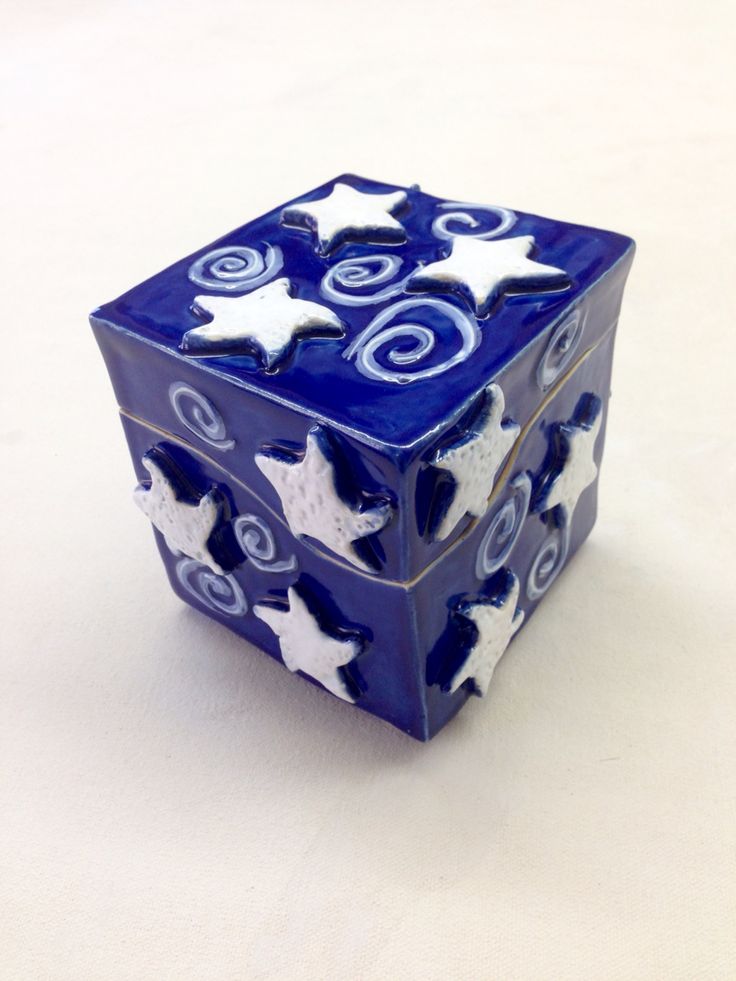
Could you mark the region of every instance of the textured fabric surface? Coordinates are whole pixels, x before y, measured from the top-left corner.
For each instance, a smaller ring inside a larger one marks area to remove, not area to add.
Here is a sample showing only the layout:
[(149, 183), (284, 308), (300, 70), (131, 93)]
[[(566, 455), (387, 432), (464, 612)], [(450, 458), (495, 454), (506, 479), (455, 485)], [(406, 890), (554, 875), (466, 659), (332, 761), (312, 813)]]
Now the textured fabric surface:
[[(734, 633), (734, 284), (732, 3), (542, 3), (149, 3), (5, 3), (1, 47), (3, 346), (0, 383), (3, 484), (2, 652), (0, 674), (0, 978), (85, 980), (522, 979), (730, 979), (736, 976), (736, 665)], [(423, 746), (304, 682), (180, 603), (169, 592), (147, 521), (131, 503), (132, 473), (106, 373), (85, 320), (88, 310), (242, 222), (347, 169), (471, 201), (486, 201), (632, 234), (639, 244), (621, 319), (598, 526), (496, 670), (488, 698), (472, 701), (434, 742)]]

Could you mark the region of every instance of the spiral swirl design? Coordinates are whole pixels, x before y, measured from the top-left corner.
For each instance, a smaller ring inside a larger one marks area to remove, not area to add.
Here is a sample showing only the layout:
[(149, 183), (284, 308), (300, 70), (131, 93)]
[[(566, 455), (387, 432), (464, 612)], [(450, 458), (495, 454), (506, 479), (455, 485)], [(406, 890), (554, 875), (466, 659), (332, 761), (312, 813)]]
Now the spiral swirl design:
[[(517, 220), (516, 214), (509, 209), (496, 206), (457, 202), (443, 202), (437, 207), (444, 212), (435, 218), (432, 225), (432, 232), (438, 239), (449, 240), (458, 235), (463, 235), (481, 239), (491, 239), (501, 236), (511, 229)], [(489, 229), (482, 226), (487, 223), (478, 220), (470, 211), (478, 211), (486, 215), (492, 215), (498, 219), (498, 223)], [(454, 231), (449, 227), (452, 223), (456, 227)], [(462, 226), (465, 230), (457, 230), (457, 226)]]
[[(321, 282), (320, 291), (325, 298), (335, 303), (348, 306), (358, 306), (379, 303), (401, 292), (410, 277), (407, 276), (393, 282), (403, 262), (398, 256), (383, 254), (373, 254), (343, 260), (330, 267)], [(370, 294), (350, 292), (360, 289), (380, 287), (386, 283), (391, 284)]]
[(247, 600), (239, 584), (231, 575), (218, 575), (197, 560), (186, 557), (178, 561), (175, 569), (177, 578), (184, 589), (198, 602), (217, 614), (235, 617), (243, 616), (248, 612), (249, 606)]
[(581, 339), (584, 329), (584, 318), (579, 310), (575, 310), (572, 314), (563, 320), (555, 329), (551, 335), (537, 369), (537, 382), (541, 390), (545, 391), (550, 388), (571, 364)]
[(476, 576), (481, 580), (489, 577), (505, 564), (514, 548), (522, 529), (529, 508), (532, 486), (530, 477), (525, 473), (520, 473), (509, 484), (510, 494), (497, 509), (480, 543), (476, 556)]
[(244, 553), (253, 565), (261, 571), (272, 573), (288, 572), (297, 569), (297, 559), (293, 554), (287, 559), (277, 561), (277, 550), (273, 532), (263, 519), (253, 514), (244, 514), (237, 517), (233, 522), (233, 530), (237, 540)]
[[(424, 296), (402, 300), (381, 311), (342, 354), (347, 359), (355, 358), (358, 370), (367, 377), (398, 384), (406, 384), (439, 375), (467, 359), (480, 343), (480, 333), (476, 322), (460, 309), (444, 300)], [(423, 307), (428, 308), (447, 317), (460, 336), (460, 348), (443, 361), (416, 371), (395, 370), (380, 363), (377, 356), (382, 349), (385, 360), (400, 369), (417, 364), (427, 358), (437, 345), (436, 331), (431, 327), (404, 319), (392, 325), (395, 318)]]
[(226, 246), (210, 251), (196, 260), (188, 270), (188, 278), (194, 283), (211, 291), (232, 292), (255, 289), (272, 279), (281, 269), (283, 265), (282, 249), (266, 244), (265, 257), (254, 248), (247, 246)]
[(565, 516), (563, 525), (554, 527), (549, 536), (542, 544), (534, 559), (527, 581), (526, 593), (529, 599), (535, 601), (542, 597), (554, 581), (564, 565), (569, 550), (570, 530), (569, 519)]
[(194, 388), (181, 381), (174, 381), (169, 388), (169, 397), (170, 403), (178, 419), (185, 428), (207, 444), (221, 451), (231, 450), (234, 446), (235, 440), (227, 438), (226, 429), (222, 418), (212, 402)]

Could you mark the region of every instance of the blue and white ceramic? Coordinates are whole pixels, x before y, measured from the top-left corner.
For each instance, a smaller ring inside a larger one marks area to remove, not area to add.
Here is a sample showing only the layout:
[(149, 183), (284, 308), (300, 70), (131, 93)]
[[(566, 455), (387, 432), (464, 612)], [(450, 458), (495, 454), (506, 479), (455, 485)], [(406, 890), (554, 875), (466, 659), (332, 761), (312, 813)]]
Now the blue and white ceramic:
[(419, 739), (429, 739), (474, 695), (486, 694), (496, 664), (595, 523), (598, 470), (603, 450), (615, 327), (635, 246), (622, 235), (533, 216), (502, 207), (445, 200), (346, 174), (245, 225), (95, 311), (90, 318), (110, 373), (138, 477), (135, 500), (152, 524), (171, 584), (181, 597), (338, 698), (379, 716)]

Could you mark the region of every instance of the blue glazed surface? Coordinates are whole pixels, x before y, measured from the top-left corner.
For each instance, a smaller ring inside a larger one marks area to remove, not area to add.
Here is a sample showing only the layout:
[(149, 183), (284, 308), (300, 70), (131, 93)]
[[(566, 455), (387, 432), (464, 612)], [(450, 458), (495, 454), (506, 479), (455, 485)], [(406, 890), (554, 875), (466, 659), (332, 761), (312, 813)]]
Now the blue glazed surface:
[[(450, 204), (408, 188), (406, 203), (393, 212), (406, 230), (407, 242), (353, 242), (321, 247), (308, 221), (298, 228), (281, 224), (279, 208), (189, 257), (94, 313), (91, 320), (113, 382), (138, 479), (145, 491), (150, 482), (143, 458), (154, 458), (172, 478), (173, 495), (193, 507), (208, 493), (220, 506), (220, 522), (207, 541), (220, 576), (156, 538), (172, 585), (181, 598), (288, 664), (280, 640), (253, 608), (288, 609), (295, 591), (326, 638), (353, 638), (359, 654), (336, 672), (351, 701), (422, 740), (434, 735), (479, 688), (472, 676), (458, 687), (452, 681), (484, 639), (471, 610), (499, 606), (512, 584), (518, 591), (516, 623), (525, 623), (594, 525), (598, 474), (604, 444), (613, 347), (622, 293), (634, 246), (623, 236), (492, 208)], [(342, 337), (299, 337), (273, 359), (250, 347), (209, 349), (207, 341), (182, 347), (183, 336), (204, 323), (200, 302), (218, 262), (226, 277), (211, 288), (212, 296), (248, 296), (278, 277), (289, 277), (292, 298), (330, 306), (345, 327)], [(565, 285), (496, 295), (488, 315), (476, 319), (471, 298), (447, 284), (419, 296), (393, 286), (412, 271), (448, 255), (450, 234), (487, 234), (492, 241), (533, 234), (536, 246), (529, 258), (567, 272)], [(311, 440), (330, 470), (320, 478), (327, 508), (332, 490), (348, 521), (375, 508), (385, 509), (385, 524), (343, 548), (316, 527), (296, 533), (294, 513), (262, 460), (276, 460), (300, 468)], [(461, 475), (438, 464), (444, 455), (481, 437), (490, 409), (502, 393), (503, 415), (497, 422), (510, 441), (496, 461), (479, 511), (470, 506), (445, 535), (439, 531), (460, 488)], [(374, 256), (375, 281), (359, 277), (341, 288), (357, 302), (335, 304), (335, 266)], [(575, 463), (578, 491), (548, 496), (560, 474)], [(237, 283), (238, 264), (228, 265), (237, 248), (248, 250), (250, 287)], [(341, 183), (376, 195), (396, 189), (353, 177), (341, 177)], [(360, 352), (388, 330), (390, 341), (371, 364)], [(304, 203), (326, 197), (335, 181), (297, 199)], [(461, 359), (455, 356), (461, 337), (475, 338)], [(421, 377), (400, 384), (396, 377), (417, 372)], [(412, 357), (435, 331), (423, 357)], [(584, 446), (576, 463), (573, 442)]]
[[(379, 303), (356, 307), (327, 303), (343, 319), (345, 338), (300, 340), (280, 371), (266, 373), (256, 358), (247, 356), (209, 357), (200, 367), (259, 392), (264, 398), (281, 400), (382, 445), (409, 446), (444, 424), (553, 322), (563, 316), (599, 278), (631, 251), (632, 241), (625, 236), (516, 212), (514, 225), (503, 237), (534, 235), (536, 260), (563, 268), (571, 279), (569, 288), (505, 296), (489, 317), (480, 321), (480, 345), (470, 358), (441, 375), (404, 385), (382, 383), (362, 375), (344, 355), (349, 346), (378, 314), (409, 295), (403, 291)], [(239, 228), (191, 256), (187, 257), (95, 312), (95, 317), (119, 326), (182, 357), (179, 348), (184, 333), (203, 324), (191, 308), (196, 295), (217, 292), (191, 281), (188, 275), (198, 260), (212, 250), (232, 246), (249, 246), (264, 255), (268, 244), (283, 252), (283, 265), (277, 276), (289, 277), (299, 298), (326, 303), (318, 287), (329, 269), (342, 260), (378, 254), (394, 256), (403, 261), (397, 279), (421, 265), (441, 259), (448, 251), (448, 241), (432, 233), (432, 222), (445, 214), (443, 200), (409, 188), (407, 205), (400, 216), (408, 237), (405, 244), (343, 244), (325, 257), (318, 255), (310, 233), (279, 224), (283, 206)], [(432, 353), (415, 370), (442, 362), (458, 348), (457, 331), (434, 310), (413, 311), (411, 317), (436, 329), (438, 340)], [(324, 197), (338, 181), (370, 193), (393, 191), (396, 187), (345, 174), (297, 199), (302, 202)], [(467, 211), (490, 229), (499, 224), (497, 217), (472, 208)], [(441, 299), (465, 315), (468, 305), (450, 292)], [(457, 224), (448, 228), (462, 232), (467, 226)]]

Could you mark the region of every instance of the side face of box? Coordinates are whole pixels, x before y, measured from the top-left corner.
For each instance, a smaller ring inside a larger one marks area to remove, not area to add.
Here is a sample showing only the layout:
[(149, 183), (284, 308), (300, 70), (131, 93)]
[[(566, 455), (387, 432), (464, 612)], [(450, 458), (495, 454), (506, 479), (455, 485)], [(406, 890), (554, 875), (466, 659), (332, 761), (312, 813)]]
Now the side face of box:
[(592, 529), (596, 518), (598, 482), (605, 440), (615, 330), (610, 330), (596, 347), (588, 353), (552, 392), (522, 435), (484, 517), (441, 556), (412, 586), (412, 602), (416, 615), (420, 649), (424, 651), (427, 711), (430, 736), (438, 731), (460, 708), (469, 691), (484, 695), (497, 662), (536, 609)]
[[(419, 739), (427, 739), (423, 669), (416, 641), (415, 626), (408, 590), (332, 561), (307, 542), (294, 538), (280, 517), (205, 454), (129, 416), (121, 416), (143, 499), (154, 493), (157, 520), (162, 527), (172, 529), (169, 537), (156, 530), (156, 539), (172, 588), (186, 602), (210, 616), (311, 681)], [(179, 526), (190, 527), (202, 509), (202, 502), (211, 500), (215, 507), (203, 516), (202, 536), (207, 550), (198, 560), (180, 550), (181, 533), (161, 519), (162, 509), (168, 507)]]

